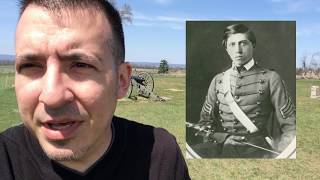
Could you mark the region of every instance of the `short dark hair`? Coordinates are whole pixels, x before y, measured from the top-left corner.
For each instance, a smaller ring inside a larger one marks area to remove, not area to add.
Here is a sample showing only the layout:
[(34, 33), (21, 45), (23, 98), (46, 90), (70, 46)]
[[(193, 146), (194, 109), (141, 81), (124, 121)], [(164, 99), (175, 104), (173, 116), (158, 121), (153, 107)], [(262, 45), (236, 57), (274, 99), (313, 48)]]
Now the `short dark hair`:
[(227, 26), (224, 31), (222, 43), (223, 47), (227, 48), (226, 47), (227, 43), (227, 39), (233, 34), (239, 33), (243, 33), (247, 35), (248, 39), (250, 40), (253, 45), (254, 48), (256, 44), (256, 38), (254, 34), (248, 27), (243, 24), (232, 24), (234, 25)]
[(29, 5), (34, 5), (42, 7), (46, 9), (51, 12), (57, 13), (67, 9), (86, 9), (95, 8), (93, 9), (103, 12), (106, 17), (110, 23), (113, 37), (108, 44), (110, 47), (112, 54), (116, 60), (120, 64), (124, 62), (125, 56), (125, 48), (123, 28), (120, 15), (118, 11), (106, 0), (20, 0), (20, 17), (22, 14)]

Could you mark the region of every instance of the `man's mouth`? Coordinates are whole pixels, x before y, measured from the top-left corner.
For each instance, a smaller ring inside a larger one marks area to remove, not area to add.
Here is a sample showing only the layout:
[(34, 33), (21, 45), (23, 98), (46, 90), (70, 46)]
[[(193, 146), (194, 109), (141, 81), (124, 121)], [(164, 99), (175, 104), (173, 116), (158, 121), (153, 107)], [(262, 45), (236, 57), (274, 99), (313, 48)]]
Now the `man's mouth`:
[(67, 122), (65, 123), (46, 123), (46, 124), (49, 129), (56, 130), (65, 130), (69, 128), (75, 124), (77, 122)]
[(72, 120), (68, 121), (49, 121), (42, 123), (42, 128), (44, 136), (49, 140), (62, 140), (67, 139), (73, 137), (77, 130), (80, 126), (82, 123), (82, 121), (75, 121)]

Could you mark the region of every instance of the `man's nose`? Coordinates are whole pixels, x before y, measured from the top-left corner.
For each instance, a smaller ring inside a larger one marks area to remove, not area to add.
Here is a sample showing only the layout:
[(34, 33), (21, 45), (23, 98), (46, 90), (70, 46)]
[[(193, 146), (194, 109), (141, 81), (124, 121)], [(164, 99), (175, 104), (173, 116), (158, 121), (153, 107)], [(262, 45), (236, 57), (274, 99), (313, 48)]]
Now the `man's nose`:
[(239, 43), (237, 46), (236, 44), (236, 52), (238, 53), (242, 53), (242, 47)]
[(51, 65), (53, 66), (47, 66), (47, 69), (45, 75), (43, 76), (42, 83), (42, 90), (38, 100), (48, 107), (55, 108), (57, 108), (73, 101), (74, 96), (73, 94), (68, 87), (66, 83), (66, 74), (62, 71), (60, 66), (55, 65)]

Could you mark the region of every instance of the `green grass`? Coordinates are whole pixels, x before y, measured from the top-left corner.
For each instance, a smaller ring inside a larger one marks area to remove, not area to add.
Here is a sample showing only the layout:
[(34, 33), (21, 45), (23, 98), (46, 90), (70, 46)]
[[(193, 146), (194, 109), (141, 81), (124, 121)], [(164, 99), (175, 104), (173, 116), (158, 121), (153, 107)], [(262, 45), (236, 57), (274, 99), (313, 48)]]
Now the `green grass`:
[[(297, 80), (297, 87), (297, 160), (274, 160), (242, 159), (236, 160), (232, 159), (192, 160), (187, 160), (190, 175), (194, 180), (223, 179), (320, 179), (320, 105), (320, 99), (310, 99), (310, 89), (311, 85), (320, 85), (320, 81), (304, 80)], [(116, 115), (124, 117), (144, 123), (153, 125), (157, 127), (163, 127), (176, 136), (178, 144), (185, 153), (185, 106), (186, 102), (185, 93), (185, 77), (177, 76), (159, 76), (155, 75), (155, 91), (158, 95), (170, 98), (167, 102), (156, 102), (141, 98), (136, 101), (126, 99), (119, 101)], [(13, 88), (0, 89), (0, 131), (8, 127), (19, 122), (14, 92)], [(181, 91), (173, 91), (168, 89), (183, 90)], [(0, 84), (3, 80), (0, 74)]]
[(14, 71), (14, 65), (0, 65), (0, 73), (13, 73)]
[(14, 124), (20, 123), (19, 118), (14, 90), (12, 86), (14, 77), (12, 73), (9, 74), (5, 73), (0, 73), (0, 131), (4, 130), (5, 129)]
[(0, 72), (0, 89), (4, 89), (11, 88), (13, 86), (14, 78), (14, 74), (12, 73), (1, 73), (1, 70)]

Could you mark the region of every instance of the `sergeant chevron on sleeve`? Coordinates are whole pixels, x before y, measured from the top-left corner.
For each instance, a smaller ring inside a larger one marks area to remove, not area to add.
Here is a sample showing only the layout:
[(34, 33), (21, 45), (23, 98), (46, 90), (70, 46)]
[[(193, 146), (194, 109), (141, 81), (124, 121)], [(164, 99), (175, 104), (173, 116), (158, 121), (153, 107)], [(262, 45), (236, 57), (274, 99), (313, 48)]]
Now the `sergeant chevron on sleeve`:
[(209, 140), (211, 145), (201, 146), (195, 147), (198, 149), (203, 149), (198, 152), (204, 157), (233, 158), (272, 158), (276, 156), (285, 149), (295, 136), (296, 128), (295, 108), (284, 82), (277, 72), (259, 66), (253, 56), (253, 52), (256, 45), (256, 39), (254, 34), (249, 28), (242, 24), (234, 24), (225, 28), (222, 44), (226, 50), (232, 61), (232, 67), (226, 71), (216, 75), (211, 82), (206, 98), (201, 111), (199, 123), (203, 125), (210, 125), (213, 129), (213, 134)]

